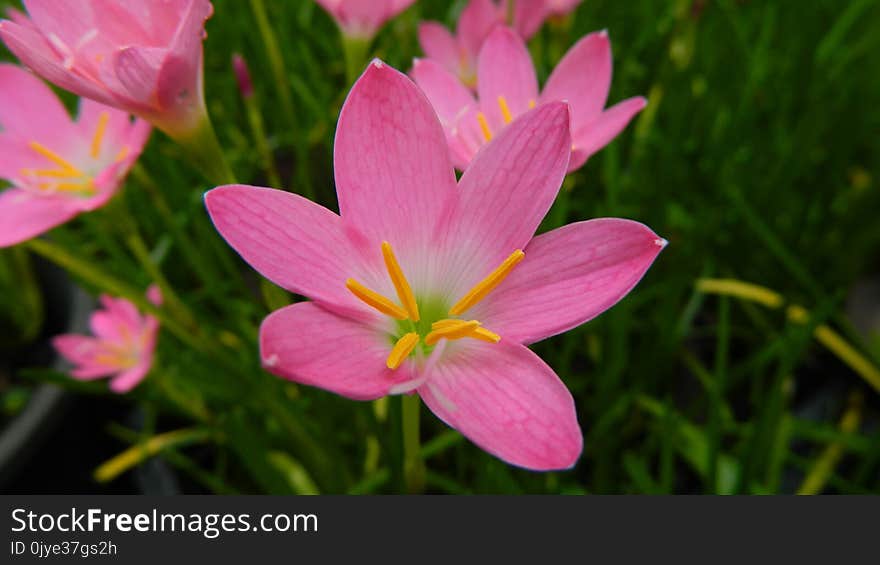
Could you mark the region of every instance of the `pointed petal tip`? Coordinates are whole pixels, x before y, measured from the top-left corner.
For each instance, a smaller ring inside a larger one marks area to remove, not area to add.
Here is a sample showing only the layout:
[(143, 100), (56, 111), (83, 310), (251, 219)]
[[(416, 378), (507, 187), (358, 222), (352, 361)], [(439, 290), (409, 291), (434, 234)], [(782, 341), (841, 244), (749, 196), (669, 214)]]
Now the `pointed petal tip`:
[(669, 243), (669, 241), (663, 238), (659, 237), (658, 237), (654, 239), (654, 244), (660, 248), (662, 251)]

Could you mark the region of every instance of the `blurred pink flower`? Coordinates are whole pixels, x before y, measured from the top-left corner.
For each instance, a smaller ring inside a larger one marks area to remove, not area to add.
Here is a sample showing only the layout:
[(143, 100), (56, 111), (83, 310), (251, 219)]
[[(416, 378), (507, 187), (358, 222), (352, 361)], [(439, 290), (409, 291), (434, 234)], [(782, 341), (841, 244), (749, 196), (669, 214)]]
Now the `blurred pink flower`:
[(10, 246), (35, 237), (85, 211), (91, 211), (103, 205), (117, 192), (123, 179), (140, 154), (150, 132), (149, 124), (141, 120), (132, 120), (128, 114), (86, 99), (80, 101), (78, 119), (73, 121), (60, 101), (48, 86), (26, 70), (11, 64), (0, 64), (0, 176), (12, 185), (0, 194), (0, 247)]
[(413, 4), (415, 0), (315, 0), (337, 23), (344, 35), (351, 38), (370, 39), (375, 35), (385, 22), (395, 17)]
[(508, 16), (512, 16), (511, 25), (524, 39), (528, 39), (536, 33), (547, 17), (565, 15), (575, 9), (582, 0), (515, 0), (512, 10), (506, 1), (498, 2), (494, 0), (471, 0), (461, 13), (456, 26), (456, 32), (454, 36), (442, 24), (432, 21), (422, 22), (419, 27), (419, 42), (427, 58), (432, 59), (457, 76), (461, 82), (470, 88), (476, 88), (476, 60), (485, 39), (496, 26), (507, 23)]
[(570, 104), (572, 141), (569, 172), (581, 167), (589, 157), (613, 140), (646, 104), (644, 97), (630, 98), (604, 110), (611, 84), (612, 60), (610, 41), (605, 31), (589, 34), (574, 45), (557, 65), (540, 94), (534, 66), (523, 40), (510, 28), (496, 27), (485, 42), (480, 52), (477, 70), (478, 82), (477, 99), (455, 76), (431, 59), (416, 60), (412, 72), (413, 77), (432, 103), (444, 127), (454, 162), (457, 168), (464, 171), (479, 149), (519, 116), (536, 106), (553, 101), (566, 101)]
[[(133, 303), (124, 299), (102, 295), (100, 299), (103, 307), (92, 314), (90, 324), (94, 337), (74, 334), (59, 335), (53, 338), (53, 345), (58, 352), (75, 366), (69, 374), (79, 380), (90, 380), (111, 376), (110, 389), (117, 393), (126, 393), (143, 380), (152, 366), (159, 324), (155, 317), (141, 314)], [(162, 302), (159, 288), (154, 285), (148, 289), (146, 294), (149, 301), (158, 306)]]
[(580, 455), (583, 441), (571, 395), (556, 374), (525, 345), (565, 331), (594, 318), (622, 298), (641, 278), (666, 243), (647, 227), (634, 221), (613, 218), (579, 222), (533, 238), (534, 232), (554, 200), (565, 175), (570, 154), (569, 113), (566, 103), (551, 102), (524, 115), (484, 148), (457, 184), (440, 123), (426, 98), (406, 76), (378, 61), (370, 65), (351, 91), (339, 117), (334, 149), (335, 177), (341, 215), (286, 191), (238, 185), (221, 186), (206, 193), (206, 207), (218, 231), (248, 263), (279, 286), (312, 299), (277, 310), (264, 320), (259, 334), (263, 366), (277, 375), (356, 399), (374, 399), (385, 395), (416, 392), (436, 415), (487, 451), (512, 464), (539, 470), (570, 468)]
[(23, 0), (29, 16), (11, 10), (11, 20), (0, 21), (0, 36), (14, 54), (39, 75), (60, 87), (77, 94), (140, 116), (175, 138), (183, 137), (197, 129), (206, 116), (203, 92), (203, 57), (202, 42), (205, 36), (204, 24), (214, 9), (208, 0)]

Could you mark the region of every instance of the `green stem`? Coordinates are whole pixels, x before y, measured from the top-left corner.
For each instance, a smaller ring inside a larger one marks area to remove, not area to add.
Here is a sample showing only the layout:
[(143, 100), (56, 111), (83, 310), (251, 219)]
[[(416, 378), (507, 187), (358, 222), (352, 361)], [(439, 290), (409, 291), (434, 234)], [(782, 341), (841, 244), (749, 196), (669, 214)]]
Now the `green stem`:
[(178, 136), (174, 140), (186, 151), (196, 167), (212, 182), (219, 184), (236, 184), (236, 178), (217, 139), (215, 131), (209, 117), (206, 114), (200, 125), (185, 135)]
[(276, 166), (274, 157), (268, 144), (261, 113), (254, 96), (247, 96), (244, 100), (251, 131), (257, 150), (260, 155), (261, 160), (271, 186), (277, 188), (282, 188), (281, 180)]
[(371, 41), (369, 38), (349, 37), (342, 34), (342, 44), (346, 66), (346, 78), (348, 86), (352, 85), (364, 71)]
[(425, 466), (420, 449), (420, 400), (417, 394), (403, 395), (402, 400), (403, 449), (404, 453), (403, 464), (404, 476), (407, 488), (410, 493), (419, 493), (424, 490), (425, 482)]

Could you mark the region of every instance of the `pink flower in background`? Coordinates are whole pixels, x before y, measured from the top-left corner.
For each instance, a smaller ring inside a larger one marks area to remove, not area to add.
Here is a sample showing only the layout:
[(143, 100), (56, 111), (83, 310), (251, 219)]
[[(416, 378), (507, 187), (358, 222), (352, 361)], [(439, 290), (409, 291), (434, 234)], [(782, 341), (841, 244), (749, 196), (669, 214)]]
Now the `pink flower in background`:
[(589, 34), (574, 45), (558, 64), (540, 94), (534, 67), (527, 49), (521, 38), (510, 28), (497, 27), (486, 40), (478, 58), (478, 88), (476, 101), (466, 86), (444, 68), (430, 59), (416, 60), (412, 72), (413, 77), (432, 103), (444, 127), (454, 163), (461, 170), (465, 170), (480, 148), (518, 117), (533, 107), (553, 101), (566, 101), (570, 104), (572, 141), (569, 172), (581, 167), (589, 157), (613, 140), (647, 103), (643, 97), (630, 98), (604, 110), (611, 84), (612, 62), (610, 41), (605, 31)]
[(239, 185), (220, 186), (206, 193), (206, 206), (218, 231), (248, 263), (279, 286), (312, 299), (279, 310), (266, 317), (259, 332), (263, 366), (277, 375), (356, 399), (373, 399), (390, 394), (416, 392), (436, 415), (487, 451), (512, 464), (539, 470), (567, 468), (575, 463), (583, 447), (573, 399), (559, 377), (525, 345), (565, 331), (593, 318), (624, 297), (641, 278), (666, 243), (644, 225), (624, 219), (601, 219), (576, 223), (533, 238), (534, 232), (554, 200), (566, 172), (570, 155), (569, 112), (566, 103), (551, 102), (525, 114), (482, 150), (457, 184), (440, 123), (426, 98), (406, 76), (376, 60), (355, 84), (339, 117), (334, 153), (339, 215), (291, 192)]
[[(141, 314), (133, 303), (124, 299), (102, 295), (100, 299), (103, 307), (92, 314), (90, 324), (94, 336), (67, 334), (53, 337), (53, 345), (58, 352), (75, 366), (69, 374), (79, 380), (91, 380), (111, 376), (110, 389), (118, 394), (128, 392), (144, 379), (152, 366), (159, 325), (155, 317)], [(154, 285), (148, 289), (146, 294), (149, 301), (158, 306), (162, 302), (159, 288)]]
[(351, 38), (370, 39), (375, 35), (385, 22), (395, 17), (413, 4), (415, 0), (315, 0), (337, 23), (344, 35)]
[(39, 75), (60, 87), (77, 94), (137, 115), (151, 122), (175, 139), (193, 133), (206, 117), (203, 92), (203, 59), (202, 42), (205, 36), (204, 24), (214, 9), (208, 0), (79, 0), (75, 1), (39, 0), (23, 0), (29, 16), (13, 11), (10, 20), (0, 21), (0, 36), (14, 54)]
[(78, 118), (73, 122), (62, 104), (49, 87), (26, 70), (11, 64), (0, 64), (0, 176), (12, 185), (0, 194), (0, 247), (10, 246), (32, 238), (67, 221), (82, 212), (93, 210), (103, 205), (117, 192), (123, 179), (140, 154), (149, 135), (150, 125), (142, 120), (132, 120), (128, 114), (86, 99), (81, 99)]
[(543, 0), (546, 12), (550, 16), (564, 16), (569, 14), (574, 11), (583, 0)]

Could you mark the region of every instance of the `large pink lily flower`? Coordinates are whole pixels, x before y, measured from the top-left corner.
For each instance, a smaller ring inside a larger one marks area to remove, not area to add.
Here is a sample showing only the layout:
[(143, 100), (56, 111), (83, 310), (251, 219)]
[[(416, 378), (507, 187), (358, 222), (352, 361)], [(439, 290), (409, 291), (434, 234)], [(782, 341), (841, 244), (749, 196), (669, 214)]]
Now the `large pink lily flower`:
[(25, 241), (67, 221), (82, 212), (90, 211), (104, 205), (119, 189), (123, 179), (142, 151), (150, 132), (149, 124), (141, 120), (132, 120), (128, 114), (86, 99), (80, 101), (78, 118), (73, 122), (62, 104), (49, 87), (26, 70), (11, 64), (0, 64), (0, 176), (12, 185), (0, 194), (0, 247), (6, 247)]
[[(442, 23), (431, 21), (424, 22), (419, 25), (419, 42), (428, 59), (432, 59), (452, 73), (464, 84), (474, 90), (477, 84), (476, 63), (479, 52), (486, 38), (494, 28), (507, 22), (509, 8), (507, 2), (496, 3), (492, 0), (471, 0), (461, 13), (458, 20), (454, 37)], [(560, 16), (570, 12), (583, 0), (518, 0), (513, 4), (511, 25), (524, 39), (528, 39), (535, 34), (548, 16)]]
[(571, 109), (572, 153), (568, 171), (577, 170), (596, 152), (613, 140), (646, 104), (644, 97), (632, 97), (605, 110), (612, 74), (612, 58), (609, 38), (604, 31), (589, 34), (574, 45), (556, 67), (540, 93), (533, 63), (524, 42), (512, 29), (497, 26), (486, 40), (480, 52), (477, 69), (478, 87), (476, 100), (464, 84), (432, 59), (415, 60), (412, 76), (431, 101), (444, 127), (455, 166), (464, 171), (480, 148), (518, 117), (537, 105), (560, 100), (568, 102)]
[(374, 37), (385, 22), (395, 17), (413, 4), (415, 0), (315, 0), (335, 21), (346, 37), (368, 40)]
[(12, 20), (0, 20), (0, 36), (14, 54), (39, 75), (60, 87), (77, 94), (137, 115), (151, 122), (174, 138), (182, 138), (196, 131), (206, 117), (203, 90), (203, 57), (202, 42), (205, 36), (204, 24), (214, 10), (209, 0), (80, 0), (73, 2), (50, 0), (23, 0), (29, 17), (17, 12), (11, 12)]
[(436, 415), (485, 450), (513, 464), (533, 469), (558, 469), (573, 466), (583, 446), (573, 400), (560, 378), (525, 346), (589, 321), (623, 297), (640, 279), (666, 243), (644, 225), (623, 219), (602, 219), (577, 223), (533, 238), (535, 230), (553, 202), (564, 177), (570, 152), (568, 107), (560, 101), (540, 106), (509, 127), (479, 154), (457, 184), (440, 123), (426, 98), (406, 76), (376, 60), (355, 84), (341, 112), (335, 140), (334, 161), (340, 215), (288, 191), (238, 185), (221, 186), (206, 193), (206, 207), (218, 231), (249, 264), (279, 286), (312, 299), (275, 311), (264, 320), (259, 333), (263, 366), (279, 376), (361, 400), (415, 391)]
[[(154, 316), (141, 314), (133, 303), (125, 299), (102, 295), (100, 300), (103, 307), (92, 314), (89, 325), (95, 337), (75, 334), (66, 334), (53, 337), (53, 345), (59, 354), (75, 365), (69, 375), (79, 380), (91, 380), (111, 376), (110, 389), (117, 393), (126, 393), (142, 381), (152, 367), (159, 325), (158, 321)], [(155, 305), (162, 303), (159, 288), (154, 285), (147, 290), (147, 298)]]

